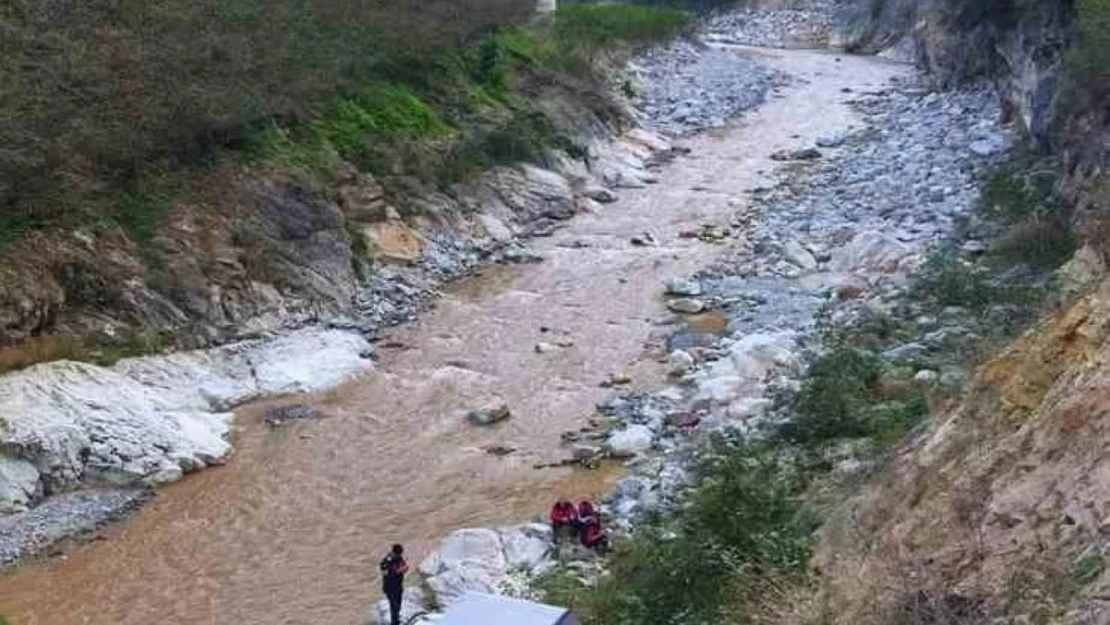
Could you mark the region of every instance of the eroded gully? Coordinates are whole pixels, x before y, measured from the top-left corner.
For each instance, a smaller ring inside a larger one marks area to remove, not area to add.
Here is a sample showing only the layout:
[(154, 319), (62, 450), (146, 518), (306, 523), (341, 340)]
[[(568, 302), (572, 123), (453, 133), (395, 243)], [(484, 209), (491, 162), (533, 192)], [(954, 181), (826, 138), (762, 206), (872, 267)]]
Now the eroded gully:
[[(811, 143), (815, 137), (847, 128), (856, 119), (847, 102), (861, 92), (877, 89), (908, 69), (879, 60), (813, 51), (737, 50), (789, 75), (793, 81), (763, 106), (727, 128), (679, 141), (692, 152), (663, 169), (655, 186), (623, 192), (619, 202), (578, 218), (550, 238), (533, 241), (533, 248), (547, 259), (543, 264), (491, 268), (454, 286), (433, 312), (389, 334), (375, 373), (324, 396), (295, 399), (317, 404), (327, 417), (274, 431), (262, 425), (260, 405), (240, 411), (235, 455), (227, 466), (201, 473), (163, 490), (152, 504), (128, 520), (108, 529), (101, 540), (69, 549), (65, 556), (25, 566), (0, 580), (0, 610), (21, 625), (147, 624), (359, 624), (377, 592), (376, 561), (390, 542), (405, 541), (416, 558), (453, 528), (523, 521), (547, 507), (553, 497), (603, 491), (616, 470), (534, 469), (534, 464), (566, 457), (559, 434), (583, 426), (608, 391), (598, 386), (611, 372), (628, 373), (635, 387), (654, 390), (667, 382), (653, 344), (668, 331), (661, 287), (664, 277), (692, 272), (708, 264), (722, 249), (678, 234), (707, 223), (725, 226), (750, 189), (770, 183), (771, 151)], [(512, 408), (513, 419), (489, 430), (470, 425), (461, 414), (492, 394), (504, 397)], [(646, 231), (655, 236), (658, 246), (634, 247), (629, 239)], [(513, 447), (518, 451), (502, 458), (482, 451), (491, 444)], [(552, 353), (536, 353), (539, 341), (570, 345)]]

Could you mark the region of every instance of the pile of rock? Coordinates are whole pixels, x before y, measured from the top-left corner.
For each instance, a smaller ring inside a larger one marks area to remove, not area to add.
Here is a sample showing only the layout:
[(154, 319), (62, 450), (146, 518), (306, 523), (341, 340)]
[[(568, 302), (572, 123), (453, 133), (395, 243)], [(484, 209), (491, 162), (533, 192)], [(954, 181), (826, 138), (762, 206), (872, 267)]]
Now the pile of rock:
[(728, 120), (763, 103), (767, 94), (780, 79), (775, 73), (739, 52), (706, 48), (688, 41), (678, 41), (668, 46), (649, 50), (635, 60), (629, 69), (642, 89), (635, 99), (638, 110), (644, 114), (648, 125), (672, 136), (678, 136), (724, 125)]
[(840, 6), (848, 3), (841, 0), (804, 0), (789, 8), (774, 9), (758, 8), (743, 9), (720, 14), (711, 19), (707, 25), (705, 39), (713, 43), (775, 48), (815, 47), (828, 45), (833, 35)]

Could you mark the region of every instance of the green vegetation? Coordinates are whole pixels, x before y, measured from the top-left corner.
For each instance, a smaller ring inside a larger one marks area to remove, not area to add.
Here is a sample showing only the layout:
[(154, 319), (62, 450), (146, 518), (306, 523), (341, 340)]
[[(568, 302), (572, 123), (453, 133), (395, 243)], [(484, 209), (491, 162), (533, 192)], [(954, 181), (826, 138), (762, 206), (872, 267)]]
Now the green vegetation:
[(1106, 98), (1110, 95), (1110, 0), (1075, 0), (1075, 21), (1076, 29), (1075, 40), (1068, 58), (1071, 77), (1076, 89), (1085, 95), (1084, 106), (1092, 108), (1105, 107)]
[[(561, 8), (551, 21), (529, 24), (533, 0), (441, 0), (361, 2), (350, 0), (204, 0), (186, 3), (152, 0), (144, 2), (9, 3), (0, 8), (0, 107), (0, 246), (8, 247), (31, 232), (51, 227), (95, 224), (120, 227), (139, 245), (152, 241), (171, 202), (189, 191), (182, 182), (192, 173), (239, 162), (311, 174), (313, 181), (326, 182), (341, 158), (375, 174), (416, 178), (426, 184), (446, 184), (490, 165), (520, 159), (538, 159), (550, 147), (574, 148), (569, 139), (537, 101), (550, 86), (577, 80), (573, 90), (583, 94), (597, 83), (591, 71), (602, 52), (677, 34), (687, 17), (675, 9), (622, 5), (584, 5)], [(605, 98), (582, 98), (601, 108)]]
[(631, 540), (618, 545), (611, 562), (611, 574), (594, 587), (585, 587), (564, 573), (554, 572), (539, 582), (547, 600), (573, 606), (587, 625), (632, 625), (666, 623), (742, 622), (762, 610), (763, 590), (800, 581), (804, 576), (810, 554), (810, 537), (814, 527), (802, 516), (800, 496), (807, 485), (807, 476), (797, 471), (789, 457), (778, 453), (768, 445), (718, 442), (697, 472), (697, 486), (688, 494), (688, 504), (676, 518), (642, 525)]
[(991, 176), (983, 186), (980, 210), (982, 214), (1007, 226), (1010, 231), (995, 243), (992, 253), (995, 259), (1011, 263), (1027, 263), (1035, 266), (1053, 268), (1063, 263), (1074, 253), (1075, 241), (1067, 212), (1057, 190), (1058, 174), (1053, 169), (1035, 169), (1019, 176), (1007, 168)]
[(883, 382), (888, 368), (875, 354), (845, 346), (836, 346), (811, 365), (797, 399), (795, 420), (781, 428), (781, 432), (787, 439), (809, 449), (819, 450), (825, 444), (847, 439), (869, 439), (881, 445), (896, 444), (925, 417), (929, 409), (923, 393), (915, 387), (886, 387)]

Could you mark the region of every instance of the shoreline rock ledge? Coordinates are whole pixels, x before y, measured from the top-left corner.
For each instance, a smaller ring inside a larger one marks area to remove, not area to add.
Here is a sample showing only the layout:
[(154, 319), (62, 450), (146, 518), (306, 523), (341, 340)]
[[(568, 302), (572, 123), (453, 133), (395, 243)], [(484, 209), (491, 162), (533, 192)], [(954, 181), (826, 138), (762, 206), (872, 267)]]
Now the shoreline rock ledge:
[[(39, 365), (0, 378), (0, 520), (5, 529), (0, 552), (11, 554), (35, 548), (38, 542), (20, 542), (20, 522), (51, 527), (50, 507), (40, 505), (45, 495), (90, 488), (147, 486), (176, 481), (185, 474), (222, 462), (232, 450), (226, 436), (230, 434), (234, 407), (262, 397), (323, 391), (372, 369), (371, 344), (362, 336), (342, 330), (311, 328), (268, 339), (244, 342), (214, 349), (124, 360), (109, 368), (66, 360)], [(123, 497), (127, 508), (132, 507), (131, 497)], [(6, 555), (2, 564), (14, 562)]]

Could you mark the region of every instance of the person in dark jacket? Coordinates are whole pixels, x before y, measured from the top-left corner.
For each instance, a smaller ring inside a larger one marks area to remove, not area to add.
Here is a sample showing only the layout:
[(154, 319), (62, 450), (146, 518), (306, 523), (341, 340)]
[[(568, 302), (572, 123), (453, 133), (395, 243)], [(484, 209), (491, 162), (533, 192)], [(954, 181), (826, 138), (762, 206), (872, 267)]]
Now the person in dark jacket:
[(598, 516), (596, 510), (591, 502), (587, 499), (582, 499), (577, 508), (577, 516), (580, 526), (584, 526), (592, 519), (594, 519)]
[(380, 567), (382, 575), (382, 587), (390, 605), (391, 625), (400, 625), (400, 619), (404, 588), (404, 578), (409, 568), (403, 557), (403, 545), (395, 544), (388, 555), (381, 560)]

